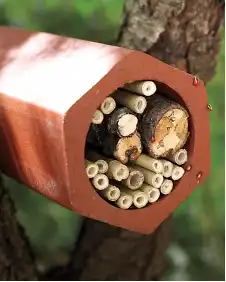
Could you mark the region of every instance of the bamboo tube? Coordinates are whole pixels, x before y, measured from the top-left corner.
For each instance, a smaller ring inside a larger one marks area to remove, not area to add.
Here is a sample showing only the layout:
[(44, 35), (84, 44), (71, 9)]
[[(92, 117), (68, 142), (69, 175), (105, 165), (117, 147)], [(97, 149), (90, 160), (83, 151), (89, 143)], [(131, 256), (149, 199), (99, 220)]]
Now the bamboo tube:
[(110, 184), (107, 188), (101, 191), (100, 192), (101, 196), (110, 201), (117, 201), (119, 198), (121, 193), (118, 187), (115, 186)]
[(92, 122), (94, 124), (100, 124), (102, 123), (104, 119), (104, 115), (103, 114), (100, 110), (96, 110), (93, 115), (91, 123)]
[(101, 104), (100, 106), (100, 110), (101, 110), (103, 114), (107, 115), (114, 111), (115, 107), (116, 109), (116, 104), (115, 100), (111, 97), (107, 97)]
[(122, 181), (123, 179), (127, 179), (129, 175), (129, 171), (128, 167), (122, 164), (118, 161), (116, 160), (109, 160), (108, 162), (108, 166), (109, 166), (108, 170), (106, 174), (110, 179), (114, 179), (118, 181)]
[(99, 154), (94, 151), (89, 149), (90, 150), (86, 150), (86, 158), (91, 161), (92, 161), (97, 164), (98, 168), (99, 168), (99, 172), (97, 173), (106, 173), (108, 170), (108, 164), (106, 160), (104, 160), (104, 158)]
[(88, 178), (92, 178), (96, 176), (98, 172), (98, 168), (97, 164), (91, 162), (87, 160), (85, 160), (86, 173), (88, 177)]
[(108, 170), (108, 164), (105, 160), (99, 159), (101, 160), (98, 160), (94, 163), (97, 164), (99, 170), (98, 173), (103, 174), (107, 172)]
[(163, 173), (162, 173), (165, 178), (167, 178), (171, 177), (173, 169), (173, 164), (169, 161), (162, 159), (161, 162), (162, 160), (163, 168)]
[(130, 171), (128, 178), (122, 181), (123, 185), (127, 187), (132, 190), (135, 190), (139, 188), (143, 184), (144, 180), (144, 175), (138, 170), (132, 169), (134, 168), (129, 167), (129, 171)]
[(126, 164), (129, 160), (133, 160), (138, 158), (142, 151), (142, 146), (140, 138), (140, 134), (136, 133), (129, 137), (119, 138), (115, 135), (107, 136), (106, 135), (105, 142), (103, 142), (104, 149), (103, 147), (103, 152), (106, 156), (110, 156), (109, 157), (113, 155), (117, 160), (124, 164)]
[(140, 190), (133, 190), (126, 188), (128, 187), (123, 187), (123, 185), (120, 185), (120, 189), (122, 194), (123, 192), (128, 195), (132, 196), (132, 200), (135, 207), (140, 208), (142, 208), (146, 206), (148, 202), (148, 195)]
[(144, 146), (151, 157), (157, 158), (161, 157), (165, 157), (172, 152), (173, 154), (183, 147), (187, 140), (189, 135), (188, 128), (188, 113), (184, 107), (177, 103), (169, 100), (159, 94), (157, 95), (153, 95), (148, 98), (148, 106), (142, 119), (141, 125), (142, 139)]
[(159, 189), (149, 185), (145, 183), (143, 183), (143, 184), (140, 188), (140, 190), (144, 192), (148, 195), (148, 199), (150, 203), (154, 203), (155, 202), (159, 199), (160, 195), (160, 191)]
[(116, 204), (119, 208), (124, 209), (128, 209), (132, 206), (133, 202), (133, 197), (130, 195), (126, 193), (122, 192), (121, 193), (121, 194), (119, 198), (116, 202)]
[(113, 96), (117, 103), (123, 106), (128, 108), (138, 114), (142, 114), (146, 108), (147, 106), (147, 102), (145, 98), (145, 97), (134, 94), (128, 91), (118, 90), (113, 94)]
[(175, 154), (171, 154), (167, 156), (167, 160), (168, 159), (175, 163), (179, 165), (182, 165), (186, 163), (188, 158), (187, 151), (188, 150), (182, 149), (178, 150)]
[(135, 160), (131, 162), (133, 163), (147, 169), (152, 171), (156, 173), (162, 173), (163, 171), (163, 165), (161, 161), (150, 157), (144, 154), (142, 154)]
[(144, 182), (156, 188), (160, 188), (161, 185), (164, 179), (162, 174), (157, 174), (153, 172), (141, 167), (136, 165), (132, 165), (132, 169), (133, 168), (140, 171), (144, 176)]
[(165, 195), (167, 195), (172, 191), (173, 187), (173, 181), (168, 179), (165, 179), (162, 184), (160, 188), (161, 193)]
[(126, 137), (131, 135), (135, 133), (137, 129), (138, 119), (130, 110), (124, 107), (125, 108), (119, 108), (117, 109), (109, 116), (107, 126), (108, 131), (113, 134), (118, 134), (120, 138), (121, 137)]
[(98, 190), (102, 190), (107, 188), (109, 185), (109, 181), (108, 177), (104, 174), (98, 174), (92, 179), (92, 183), (94, 187)]
[(135, 82), (126, 84), (123, 88), (124, 88), (131, 91), (145, 96), (149, 96), (153, 95), (156, 91), (157, 89), (156, 84), (152, 81), (139, 81)]
[(181, 179), (183, 176), (185, 172), (185, 170), (183, 168), (176, 165), (173, 165), (173, 169), (171, 177), (173, 181), (174, 180), (175, 181)]

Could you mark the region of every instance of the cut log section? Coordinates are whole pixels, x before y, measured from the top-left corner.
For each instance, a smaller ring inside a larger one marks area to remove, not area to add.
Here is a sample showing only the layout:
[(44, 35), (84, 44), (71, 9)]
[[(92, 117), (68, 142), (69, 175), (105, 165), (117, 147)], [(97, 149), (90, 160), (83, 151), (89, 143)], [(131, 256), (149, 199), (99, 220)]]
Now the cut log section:
[(142, 114), (146, 108), (147, 106), (147, 100), (142, 96), (134, 94), (128, 91), (121, 90), (117, 90), (113, 95), (113, 96), (117, 103), (123, 106), (128, 108), (138, 114)]
[(138, 119), (133, 113), (132, 111), (127, 108), (123, 107), (125, 108), (119, 108), (114, 111), (109, 117), (107, 123), (107, 128), (109, 132), (110, 133), (119, 135), (119, 137), (127, 137), (135, 133), (137, 129)]
[(108, 97), (101, 103), (100, 107), (100, 111), (101, 110), (103, 114), (108, 115), (113, 112), (116, 107), (116, 103), (114, 99), (112, 97)]
[(170, 154), (173, 154), (183, 147), (187, 140), (189, 135), (188, 128), (188, 119), (189, 115), (185, 108), (179, 104), (175, 102), (171, 101), (159, 94), (149, 96), (148, 101), (148, 106), (142, 119), (142, 123), (141, 127), (142, 133), (142, 140), (145, 147), (149, 155), (155, 158), (164, 157)]
[(140, 136), (140, 134), (136, 133), (129, 137), (119, 138), (119, 137), (115, 135), (111, 135), (105, 138), (105, 142), (103, 144), (103, 153), (110, 157), (110, 156), (114, 156), (117, 160), (124, 164), (126, 164), (129, 160), (133, 160), (137, 159), (140, 155), (142, 151), (142, 146)]
[(131, 91), (145, 96), (149, 96), (153, 95), (156, 91), (157, 89), (156, 84), (152, 81), (138, 81), (136, 82), (125, 84), (123, 88)]

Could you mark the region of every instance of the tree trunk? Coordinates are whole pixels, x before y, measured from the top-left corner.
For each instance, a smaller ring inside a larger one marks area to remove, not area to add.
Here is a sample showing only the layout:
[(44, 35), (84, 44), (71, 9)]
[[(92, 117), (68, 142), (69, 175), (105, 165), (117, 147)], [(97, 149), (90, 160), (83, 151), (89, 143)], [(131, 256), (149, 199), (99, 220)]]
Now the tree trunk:
[[(123, 19), (117, 45), (146, 52), (169, 64), (173, 64), (177, 67), (198, 76), (206, 82), (213, 77), (217, 59), (220, 38), (219, 31), (221, 22), (224, 17), (224, 1), (216, 0), (126, 0)], [(141, 235), (92, 220), (86, 219), (76, 248), (72, 254), (70, 263), (67, 267), (50, 272), (44, 279), (93, 280), (155, 280), (159, 279), (163, 269), (164, 255), (169, 237), (169, 220), (165, 221), (152, 235)], [(23, 231), (17, 222), (15, 216), (15, 212), (10, 199), (2, 184), (0, 188), (0, 280), (37, 280), (33, 257), (28, 243)]]
[(14, 206), (6, 190), (2, 181), (0, 181), (0, 281), (20, 281), (24, 280), (31, 281), (37, 280), (37, 275), (35, 267), (35, 264), (29, 243), (25, 235), (24, 231), (18, 223), (16, 219)]
[[(167, 63), (172, 64), (179, 68), (197, 76), (207, 82), (213, 77), (217, 61), (217, 57), (219, 50), (220, 36), (219, 31), (224, 15), (224, 1), (210, 0), (127, 0), (125, 4), (123, 19), (117, 44), (123, 47), (143, 51)], [(54, 270), (49, 274), (48, 279), (87, 280), (158, 280), (162, 274), (164, 263), (164, 255), (170, 235), (168, 219), (151, 235), (140, 235), (86, 218), (77, 246), (72, 254), (70, 263), (67, 268)]]

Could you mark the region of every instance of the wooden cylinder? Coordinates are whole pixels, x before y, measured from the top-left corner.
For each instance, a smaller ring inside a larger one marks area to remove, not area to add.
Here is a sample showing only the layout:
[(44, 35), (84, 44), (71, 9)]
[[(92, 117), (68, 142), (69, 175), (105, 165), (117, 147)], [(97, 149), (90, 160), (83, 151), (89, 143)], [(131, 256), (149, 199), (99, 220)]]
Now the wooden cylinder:
[(126, 164), (129, 160), (133, 160), (138, 158), (140, 155), (142, 151), (142, 146), (140, 136), (140, 134), (136, 133), (129, 137), (119, 138), (118, 136), (114, 135), (107, 135), (103, 136), (103, 143), (102, 141), (103, 148), (103, 152), (105, 155), (110, 157), (113, 156), (119, 161), (124, 164)]
[(119, 108), (114, 111), (109, 117), (107, 121), (107, 128), (110, 133), (114, 134), (118, 134), (119, 137), (126, 137), (130, 136), (135, 133), (137, 129), (138, 119), (133, 113), (132, 111), (127, 108), (123, 107), (125, 108)]
[(155, 158), (166, 157), (170, 153), (174, 153), (183, 147), (187, 140), (189, 135), (188, 128), (188, 119), (189, 115), (185, 108), (179, 104), (166, 98), (160, 94), (156, 93), (148, 98), (148, 106), (142, 119), (142, 137), (143, 143), (149, 155)]

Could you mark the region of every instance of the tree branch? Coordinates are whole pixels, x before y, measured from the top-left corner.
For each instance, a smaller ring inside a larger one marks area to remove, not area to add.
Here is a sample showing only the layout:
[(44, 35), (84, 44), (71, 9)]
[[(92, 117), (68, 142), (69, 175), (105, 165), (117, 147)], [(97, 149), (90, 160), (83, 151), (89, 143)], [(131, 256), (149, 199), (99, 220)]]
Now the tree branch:
[(31, 250), (30, 246), (26, 237), (24, 231), (17, 221), (15, 214), (15, 209), (13, 204), (3, 184), (2, 180), (0, 180), (0, 281), (13, 281), (11, 280), (17, 281), (26, 280), (31, 281), (37, 280), (37, 276), (34, 259)]

